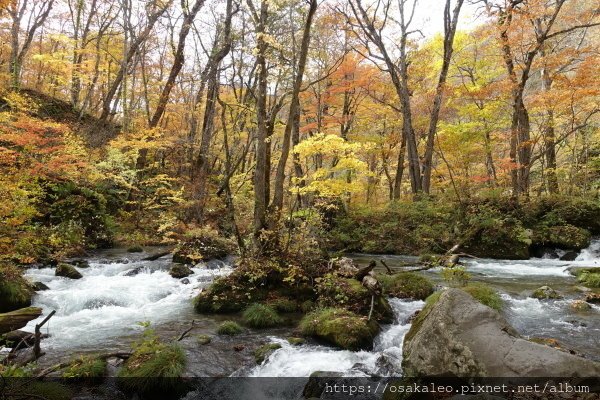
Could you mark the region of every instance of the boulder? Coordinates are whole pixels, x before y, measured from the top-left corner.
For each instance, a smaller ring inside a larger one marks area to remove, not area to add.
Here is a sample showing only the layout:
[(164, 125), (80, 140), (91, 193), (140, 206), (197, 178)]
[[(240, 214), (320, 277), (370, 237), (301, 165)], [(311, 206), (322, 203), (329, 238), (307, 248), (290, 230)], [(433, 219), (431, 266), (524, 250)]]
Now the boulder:
[(430, 280), (423, 276), (413, 272), (403, 272), (392, 275), (381, 274), (377, 276), (383, 287), (385, 295), (400, 298), (408, 298), (424, 300), (434, 292), (434, 287)]
[(173, 278), (180, 279), (185, 278), (193, 274), (194, 273), (188, 266), (184, 265), (176, 264), (177, 265), (173, 265), (169, 271), (169, 273)]
[(0, 314), (0, 334), (2, 334), (16, 330), (17, 330), (26, 326), (28, 322), (37, 318), (42, 314), (42, 309), (35, 307), (27, 307), (14, 311), (6, 313)]
[(147, 267), (141, 266), (140, 266), (128, 271), (123, 275), (125, 276), (132, 277), (137, 275), (141, 273)]
[(591, 305), (590, 304), (583, 300), (574, 300), (570, 305), (571, 309), (575, 311), (586, 311), (591, 309)]
[(80, 268), (89, 268), (90, 266), (89, 262), (87, 260), (81, 259), (76, 259), (69, 262), (73, 265)]
[(531, 296), (532, 298), (541, 299), (539, 300), (552, 299), (561, 299), (564, 297), (561, 295), (556, 291), (550, 287), (548, 286), (542, 286), (534, 291)]
[(321, 339), (343, 349), (355, 351), (364, 349), (368, 350), (373, 347), (373, 341), (380, 329), (379, 325), (373, 320), (369, 320), (365, 317), (353, 313), (347, 310), (336, 308), (324, 308), (312, 312), (306, 315), (300, 322), (300, 328), (303, 334), (313, 336)]
[(260, 365), (261, 364), (274, 352), (282, 347), (281, 344), (277, 343), (268, 343), (256, 349), (254, 353), (256, 363)]
[(56, 268), (55, 273), (56, 276), (65, 277), (71, 279), (80, 279), (83, 277), (79, 271), (72, 265), (64, 263), (60, 263)]
[(600, 364), (550, 347), (531, 342), (520, 337), (514, 329), (499, 313), (483, 305), (460, 289), (448, 289), (440, 294), (435, 301), (430, 301), (420, 314), (405, 337), (403, 349), (403, 366), (407, 376), (449, 376), (470, 377), (474, 376), (507, 377), (594, 377), (600, 375)]
[(49, 287), (43, 283), (38, 281), (39, 282), (33, 282), (32, 285), (31, 285), (34, 291), (42, 291), (49, 290)]
[(573, 261), (579, 256), (579, 252), (575, 251), (568, 251), (562, 255), (559, 259), (562, 261)]

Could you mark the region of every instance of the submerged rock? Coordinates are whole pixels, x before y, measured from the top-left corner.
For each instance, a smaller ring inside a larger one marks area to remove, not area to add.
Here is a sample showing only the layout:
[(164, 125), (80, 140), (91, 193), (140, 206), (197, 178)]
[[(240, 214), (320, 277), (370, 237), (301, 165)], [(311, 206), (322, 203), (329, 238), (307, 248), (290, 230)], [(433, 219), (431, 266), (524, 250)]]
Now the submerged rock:
[(273, 352), (282, 347), (279, 343), (268, 343), (256, 349), (254, 353), (256, 363), (260, 365), (261, 364), (270, 356)]
[(403, 366), (407, 376), (485, 376), (508, 377), (534, 376), (547, 377), (598, 376), (600, 372), (600, 363), (572, 355), (546, 346), (533, 343), (520, 337), (513, 327), (496, 311), (479, 303), (469, 295), (458, 289), (448, 289), (439, 295), (437, 301), (430, 301), (415, 322), (406, 336), (403, 348)]
[(176, 264), (177, 265), (173, 265), (169, 271), (169, 274), (174, 278), (178, 279), (185, 278), (193, 274), (194, 272), (188, 267), (189, 266)]
[(87, 260), (81, 259), (74, 259), (76, 260), (72, 260), (70, 263), (80, 268), (89, 268), (90, 266), (89, 262)]
[(573, 261), (579, 256), (579, 252), (575, 251), (567, 251), (566, 253), (562, 255), (559, 259), (562, 261)]
[(541, 299), (539, 300), (550, 299), (561, 299), (564, 297), (561, 295), (556, 291), (550, 287), (548, 286), (542, 286), (534, 291), (531, 296), (532, 298)]
[(586, 311), (591, 309), (592, 308), (590, 304), (583, 300), (574, 300), (570, 305), (571, 309), (575, 311)]
[(55, 273), (56, 276), (65, 277), (71, 279), (79, 279), (83, 278), (82, 274), (78, 271), (75, 268), (75, 267), (69, 264), (64, 263), (60, 263), (56, 268)]

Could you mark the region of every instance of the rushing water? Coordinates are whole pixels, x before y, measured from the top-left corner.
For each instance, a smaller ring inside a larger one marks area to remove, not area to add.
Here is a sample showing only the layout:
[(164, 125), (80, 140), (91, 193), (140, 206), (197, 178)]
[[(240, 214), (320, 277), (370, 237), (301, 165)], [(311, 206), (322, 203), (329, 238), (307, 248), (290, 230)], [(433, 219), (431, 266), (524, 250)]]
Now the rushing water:
[[(195, 318), (201, 320), (199, 326), (203, 333), (213, 333), (222, 316), (198, 316), (193, 310), (190, 299), (217, 276), (230, 273), (231, 268), (228, 264), (215, 262), (193, 268), (194, 274), (188, 278), (190, 283), (172, 277), (167, 273), (172, 259), (168, 256), (152, 261), (141, 261), (148, 253), (128, 254), (119, 249), (100, 253), (89, 259), (90, 268), (78, 268), (84, 277), (78, 280), (56, 277), (53, 269), (32, 269), (27, 272), (28, 279), (45, 283), (50, 289), (36, 294), (34, 305), (43, 308), (45, 314), (54, 309), (57, 313), (45, 328), (51, 336), (42, 343), (48, 355), (44, 358), (58, 359), (68, 354), (128, 348), (142, 330), (139, 321), (149, 321), (160, 332), (176, 335)], [(503, 312), (513, 326), (526, 337), (547, 337), (555, 339), (590, 358), (600, 359), (600, 349), (596, 340), (600, 335), (600, 306), (586, 312), (575, 312), (570, 307), (571, 300), (583, 297), (582, 289), (568, 271), (569, 266), (600, 266), (600, 240), (594, 240), (591, 246), (583, 251), (575, 261), (568, 262), (545, 258), (522, 261), (492, 260), (466, 260), (466, 267), (474, 280), (487, 283), (500, 292), (505, 304)], [(246, 359), (235, 374), (239, 376), (287, 376), (306, 377), (316, 371), (325, 371), (350, 376), (396, 376), (401, 374), (402, 346), (404, 336), (410, 327), (408, 317), (424, 306), (422, 301), (390, 299), (396, 318), (395, 324), (383, 326), (372, 351), (350, 352), (312, 343), (294, 347), (284, 339), (290, 331), (264, 333), (250, 330), (244, 337), (245, 341), (271, 341), (282, 345), (262, 365), (252, 366)], [(415, 262), (413, 257), (370, 255), (352, 255), (359, 264), (383, 257), (391, 268), (398, 269), (407, 262)], [(540, 301), (529, 297), (532, 291), (543, 285), (549, 285), (566, 296), (563, 300)], [(233, 346), (225, 338), (220, 345), (219, 340), (204, 348), (220, 353), (212, 356), (217, 360)], [(201, 368), (192, 364), (189, 368), (191, 374), (221, 374), (225, 370)], [(422, 272), (439, 285), (444, 284), (436, 270)], [(204, 352), (190, 362), (195, 363), (209, 363)], [(239, 361), (231, 359), (227, 368), (232, 372)], [(25, 329), (32, 331), (37, 320), (31, 322)]]

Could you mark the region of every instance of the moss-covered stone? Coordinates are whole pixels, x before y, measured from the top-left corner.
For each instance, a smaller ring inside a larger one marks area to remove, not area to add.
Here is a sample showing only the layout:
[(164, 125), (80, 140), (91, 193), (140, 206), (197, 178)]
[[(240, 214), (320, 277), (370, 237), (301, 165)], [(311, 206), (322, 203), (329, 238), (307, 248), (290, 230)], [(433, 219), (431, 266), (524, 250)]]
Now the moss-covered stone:
[(303, 334), (318, 337), (338, 347), (349, 350), (371, 349), (373, 346), (373, 341), (380, 329), (378, 324), (374, 320), (369, 321), (366, 317), (360, 316), (347, 310), (338, 308), (325, 308), (317, 310), (306, 315), (300, 322), (300, 328)]
[(254, 354), (256, 363), (260, 365), (261, 364), (276, 350), (281, 348), (282, 346), (280, 344), (276, 343), (271, 343), (261, 346), (255, 350)]
[(218, 278), (207, 288), (200, 293), (194, 300), (194, 305), (197, 312), (210, 314), (217, 313), (234, 313), (242, 310), (251, 303), (264, 301), (267, 295), (267, 291), (254, 285), (242, 285), (235, 272), (228, 276)]
[(189, 276), (193, 274), (194, 273), (188, 266), (179, 264), (175, 264), (170, 268), (169, 273), (173, 278), (177, 279), (181, 279)]
[(31, 305), (32, 297), (34, 293), (30, 284), (22, 276), (20, 271), (15, 267), (11, 265), (0, 266), (0, 312), (8, 312), (20, 309)]
[(433, 293), (434, 287), (430, 280), (423, 276), (416, 273), (406, 272), (392, 275), (379, 274), (377, 278), (380, 282), (384, 290), (384, 294), (389, 296), (403, 298), (409, 298), (423, 300), (425, 299)]
[(425, 319), (431, 311), (436, 303), (439, 299), (443, 291), (435, 292), (426, 299), (424, 309), (420, 310), (416, 317), (413, 321), (409, 330), (405, 336), (404, 341), (405, 343), (409, 341), (414, 337), (421, 327)]
[(498, 293), (494, 290), (488, 286), (480, 283), (472, 283), (460, 288), (464, 291), (468, 293), (477, 300), (481, 303), (495, 310), (499, 311), (502, 309), (503, 303), (502, 299)]
[(130, 247), (127, 250), (127, 252), (132, 253), (138, 253), (143, 252), (143, 248), (141, 246), (137, 245)]
[(547, 299), (561, 299), (564, 297), (561, 295), (556, 291), (550, 287), (548, 286), (543, 286), (533, 291), (531, 297), (534, 298), (542, 300)]
[(291, 337), (287, 338), (287, 340), (291, 345), (296, 346), (301, 345), (305, 343), (305, 339), (304, 338), (294, 337)]
[(225, 322), (221, 323), (217, 329), (217, 333), (221, 335), (225, 335), (232, 336), (239, 334), (243, 332), (243, 328), (240, 325), (233, 321), (223, 321)]
[(200, 345), (205, 345), (209, 344), (212, 340), (211, 336), (205, 334), (201, 334), (196, 336), (197, 343)]
[(578, 277), (578, 281), (580, 282), (585, 286), (591, 288), (600, 288), (600, 272), (583, 271)]
[(246, 325), (255, 328), (264, 328), (273, 327), (279, 325), (284, 321), (282, 319), (273, 308), (265, 304), (254, 303), (245, 309), (243, 315), (243, 320)]
[(56, 266), (55, 274), (56, 276), (65, 277), (71, 279), (79, 279), (83, 278), (82, 274), (78, 271), (77, 271), (75, 267), (69, 264), (63, 263), (59, 263), (57, 267)]

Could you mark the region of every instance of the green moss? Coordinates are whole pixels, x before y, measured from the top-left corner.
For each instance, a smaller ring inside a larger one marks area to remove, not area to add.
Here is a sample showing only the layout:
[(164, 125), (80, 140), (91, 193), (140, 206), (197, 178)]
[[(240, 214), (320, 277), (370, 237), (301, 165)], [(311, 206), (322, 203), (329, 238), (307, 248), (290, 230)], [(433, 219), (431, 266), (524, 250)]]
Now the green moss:
[(600, 272), (593, 272), (583, 271), (578, 277), (579, 282), (580, 282), (584, 285), (591, 288), (600, 288)]
[(411, 327), (405, 336), (404, 341), (406, 343), (410, 341), (416, 334), (420, 329), (425, 319), (429, 314), (439, 299), (442, 293), (441, 290), (430, 295), (425, 301), (425, 305), (423, 309), (417, 314), (417, 316), (412, 323)]
[(270, 354), (276, 350), (281, 348), (281, 345), (277, 343), (271, 343), (261, 346), (255, 350), (254, 354), (255, 358), (257, 364), (262, 364), (266, 358), (268, 358)]
[(220, 324), (217, 330), (217, 333), (221, 335), (227, 335), (231, 336), (239, 334), (243, 332), (243, 328), (240, 325), (233, 321), (224, 321), (224, 322)]
[(466, 268), (457, 266), (450, 268), (443, 268), (441, 272), (442, 277), (450, 286), (455, 287), (462, 287), (467, 285), (471, 277), (471, 276), (466, 270)]
[(201, 292), (194, 300), (194, 306), (197, 312), (210, 314), (217, 313), (235, 313), (242, 310), (252, 303), (262, 301), (266, 299), (267, 293), (265, 289), (259, 288), (254, 284), (249, 284), (243, 281), (237, 274), (237, 271), (227, 276), (216, 279), (209, 287)]
[(282, 319), (273, 308), (267, 305), (263, 304), (255, 303), (246, 308), (243, 314), (243, 320), (245, 324), (251, 327), (258, 328), (264, 328), (276, 326), (282, 324)]
[(200, 334), (202, 335), (197, 335), (196, 339), (198, 344), (201, 345), (205, 345), (209, 344), (212, 340), (211, 336), (204, 334)]
[(20, 271), (15, 267), (11, 265), (0, 266), (0, 312), (8, 312), (30, 306), (33, 293), (32, 289), (28, 282), (23, 278)]
[(296, 346), (301, 345), (305, 343), (305, 339), (296, 337), (290, 337), (286, 339), (291, 345)]
[(126, 250), (128, 251), (126, 252), (135, 253), (143, 252), (143, 248), (141, 246), (137, 245), (130, 247)]
[(495, 310), (499, 311), (502, 309), (503, 303), (502, 299), (496, 291), (489, 287), (483, 284), (477, 283), (472, 283), (468, 285), (461, 289), (469, 294), (481, 303)]
[(300, 309), (303, 313), (307, 313), (314, 310), (316, 306), (314, 301), (310, 300), (306, 300), (300, 305)]
[(432, 283), (425, 277), (416, 273), (405, 272), (392, 275), (379, 274), (377, 278), (381, 284), (384, 290), (384, 294), (395, 297), (404, 298), (410, 298), (423, 300), (433, 293), (434, 288)]
[(63, 377), (68, 378), (95, 378), (104, 377), (106, 370), (106, 361), (101, 359), (87, 356), (82, 356), (72, 361), (69, 367), (66, 368), (63, 373)]
[(336, 308), (326, 308), (314, 311), (306, 315), (301, 321), (299, 325), (301, 332), (305, 335), (315, 336), (325, 340), (341, 348), (355, 351), (362, 349), (368, 349), (372, 348), (374, 338), (379, 331), (379, 327), (377, 323), (373, 321), (368, 321), (366, 317), (362, 317), (344, 309)]

